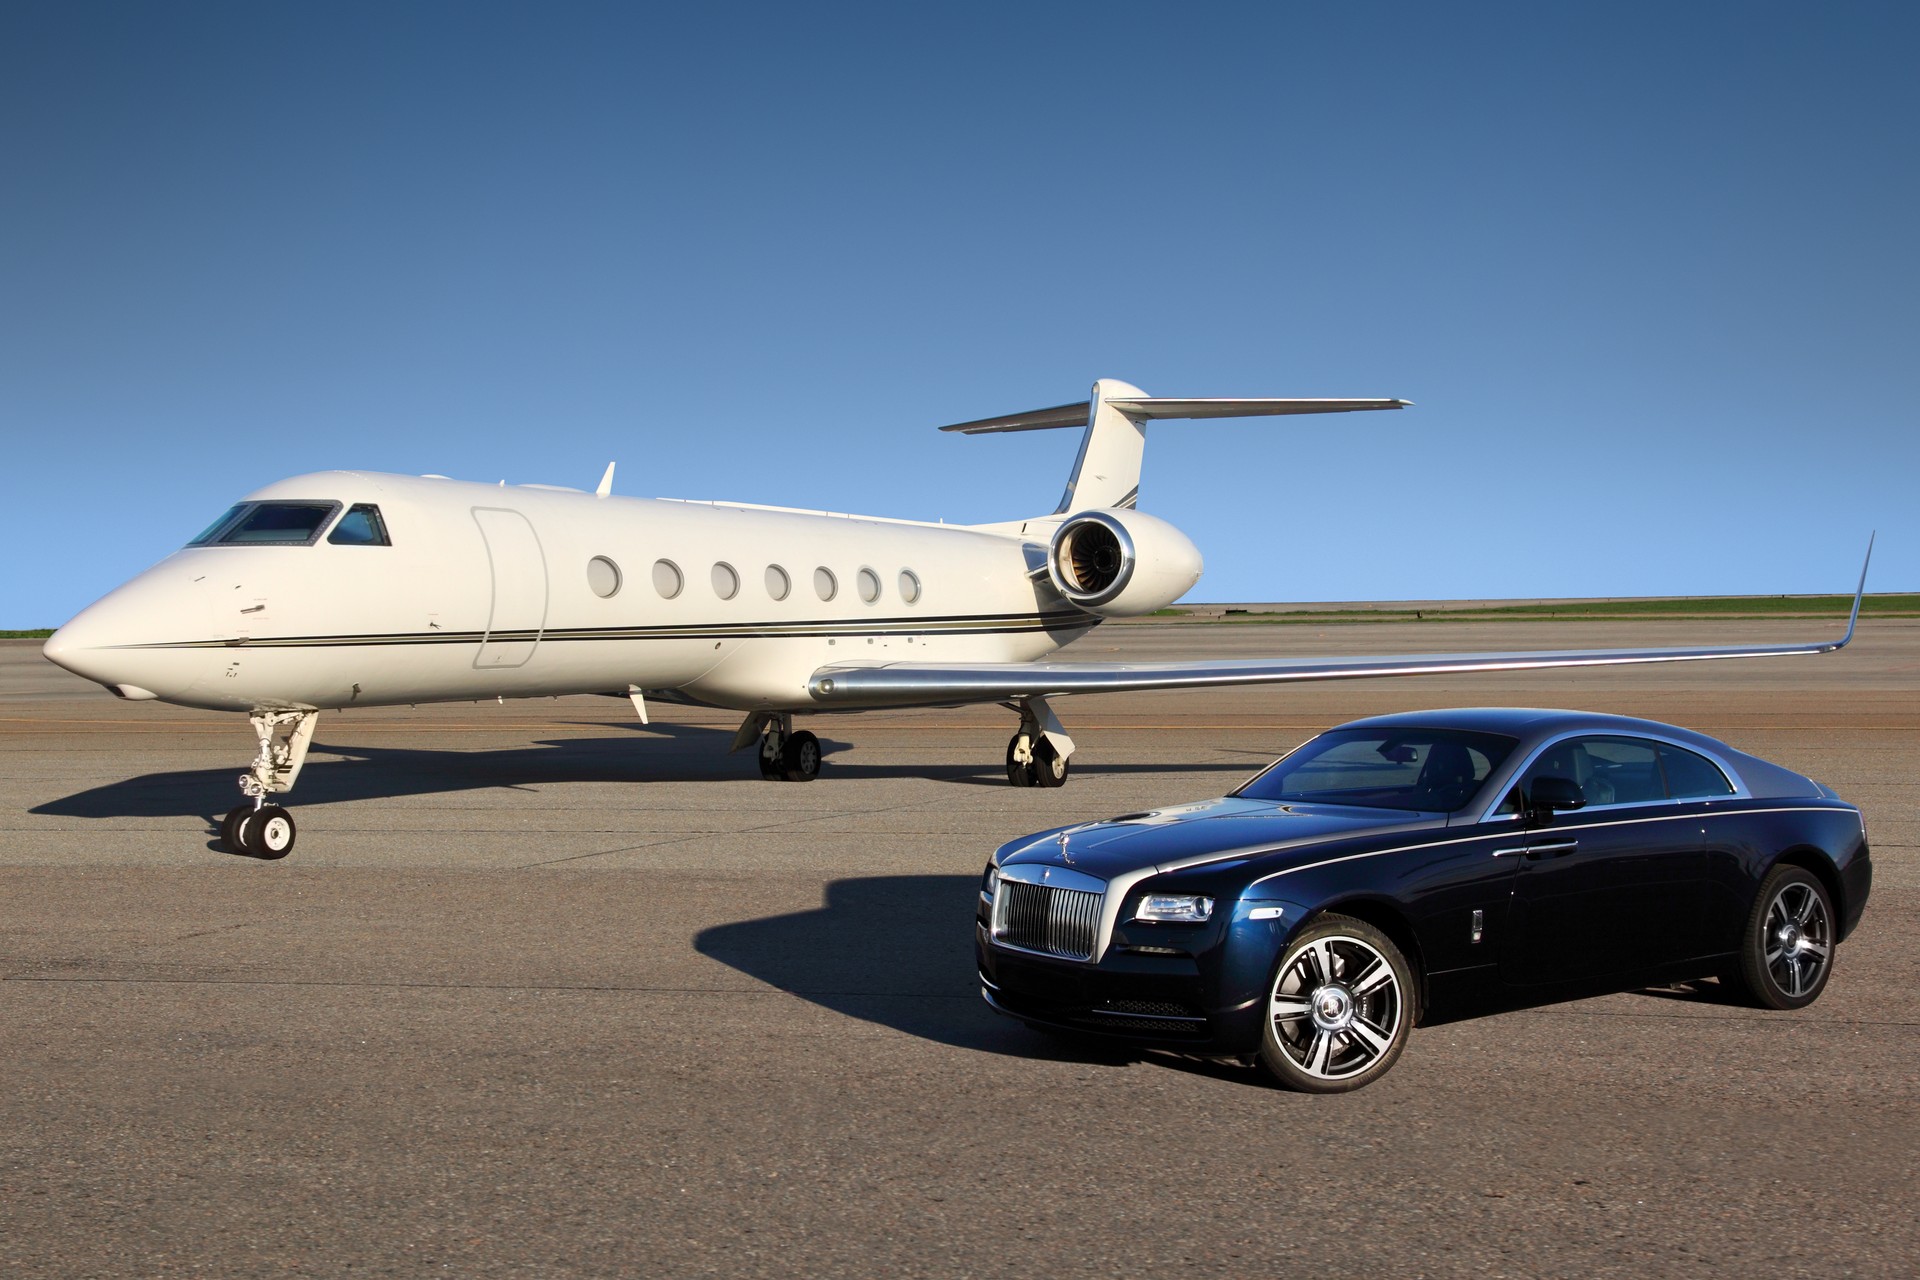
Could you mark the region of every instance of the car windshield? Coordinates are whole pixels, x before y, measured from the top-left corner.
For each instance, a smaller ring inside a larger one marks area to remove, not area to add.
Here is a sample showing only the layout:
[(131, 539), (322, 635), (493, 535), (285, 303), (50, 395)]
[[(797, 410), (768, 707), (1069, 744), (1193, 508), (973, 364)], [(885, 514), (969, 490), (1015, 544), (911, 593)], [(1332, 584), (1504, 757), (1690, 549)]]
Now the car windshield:
[(1303, 744), (1234, 794), (1247, 798), (1426, 812), (1452, 812), (1464, 807), (1517, 745), (1517, 739), (1495, 734), (1432, 728), (1335, 729)]
[(189, 546), (232, 545), (310, 545), (340, 508), (340, 503), (321, 501), (273, 501), (238, 504), (191, 542)]

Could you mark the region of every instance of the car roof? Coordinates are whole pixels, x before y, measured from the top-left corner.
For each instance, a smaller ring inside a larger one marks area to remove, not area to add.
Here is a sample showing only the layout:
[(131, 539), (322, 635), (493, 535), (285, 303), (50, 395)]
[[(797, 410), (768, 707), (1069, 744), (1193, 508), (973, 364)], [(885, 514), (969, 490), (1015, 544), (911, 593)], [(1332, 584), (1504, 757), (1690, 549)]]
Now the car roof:
[(1445, 728), (1502, 734), (1530, 742), (1568, 732), (1610, 733), (1660, 736), (1728, 750), (1727, 745), (1703, 734), (1671, 724), (1644, 719), (1601, 713), (1559, 709), (1500, 707), (1481, 707), (1422, 710), (1372, 717), (1343, 724), (1338, 728)]

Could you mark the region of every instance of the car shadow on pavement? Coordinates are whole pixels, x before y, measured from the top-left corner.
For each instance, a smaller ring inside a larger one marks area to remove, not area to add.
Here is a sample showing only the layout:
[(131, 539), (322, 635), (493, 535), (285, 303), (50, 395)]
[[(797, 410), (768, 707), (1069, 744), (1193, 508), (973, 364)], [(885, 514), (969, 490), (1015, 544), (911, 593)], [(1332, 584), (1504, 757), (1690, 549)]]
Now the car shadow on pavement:
[(963, 876), (909, 875), (840, 879), (827, 884), (824, 905), (818, 909), (709, 927), (695, 936), (696, 950), (768, 985), (835, 1012), (947, 1045), (1013, 1057), (1118, 1066), (1150, 1057), (1124, 1044), (1046, 1034), (991, 1011), (980, 997), (973, 951), (973, 922), (978, 880)]

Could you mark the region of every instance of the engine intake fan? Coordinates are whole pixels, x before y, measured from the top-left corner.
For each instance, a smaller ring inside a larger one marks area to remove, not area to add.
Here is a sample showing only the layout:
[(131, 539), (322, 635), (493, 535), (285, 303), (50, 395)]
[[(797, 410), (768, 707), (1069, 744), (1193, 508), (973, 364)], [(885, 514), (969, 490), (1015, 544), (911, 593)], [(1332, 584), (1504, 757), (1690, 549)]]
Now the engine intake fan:
[(1200, 555), (1183, 533), (1165, 522), (1134, 510), (1103, 509), (1076, 513), (1061, 524), (1053, 536), (1048, 557), (1049, 576), (1057, 592), (1080, 608), (1106, 616), (1127, 616), (1147, 613), (1171, 603), (1192, 586), (1201, 573)]

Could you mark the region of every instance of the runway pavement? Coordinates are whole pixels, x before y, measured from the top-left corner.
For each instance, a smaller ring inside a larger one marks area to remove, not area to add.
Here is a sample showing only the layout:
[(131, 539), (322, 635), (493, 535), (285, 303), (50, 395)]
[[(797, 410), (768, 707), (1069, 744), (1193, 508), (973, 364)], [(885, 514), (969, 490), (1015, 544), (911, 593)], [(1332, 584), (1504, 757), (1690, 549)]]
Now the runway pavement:
[[(241, 719), (118, 700), (44, 663), (34, 642), (0, 646), (0, 1274), (19, 1277), (342, 1275), (565, 1276), (1911, 1276), (1919, 1269), (1920, 1067), (1920, 620), (1867, 621), (1853, 647), (1832, 657), (1093, 698), (1061, 707), (1081, 751), (1063, 791), (1017, 791), (1003, 784), (1006, 711), (881, 713), (811, 720), (830, 752), (820, 782), (770, 785), (727, 748), (732, 717), (667, 707), (643, 727), (622, 700), (591, 698), (327, 714), (292, 804), (301, 832), (292, 858), (263, 863), (220, 852), (210, 821), (231, 805), (253, 741)], [(1628, 994), (1422, 1029), (1383, 1082), (1345, 1098), (1291, 1096), (1236, 1068), (1082, 1048), (993, 1016), (977, 998), (970, 956), (973, 886), (992, 846), (1025, 830), (1216, 794), (1329, 723), (1399, 708), (1493, 703), (1572, 706), (1672, 719), (1816, 776), (1866, 808), (1877, 871), (1873, 900), (1822, 1001), (1799, 1014), (1763, 1013), (1680, 992)], [(1838, 627), (1788, 621), (1103, 626), (1068, 656), (1121, 659), (1803, 639)]]

